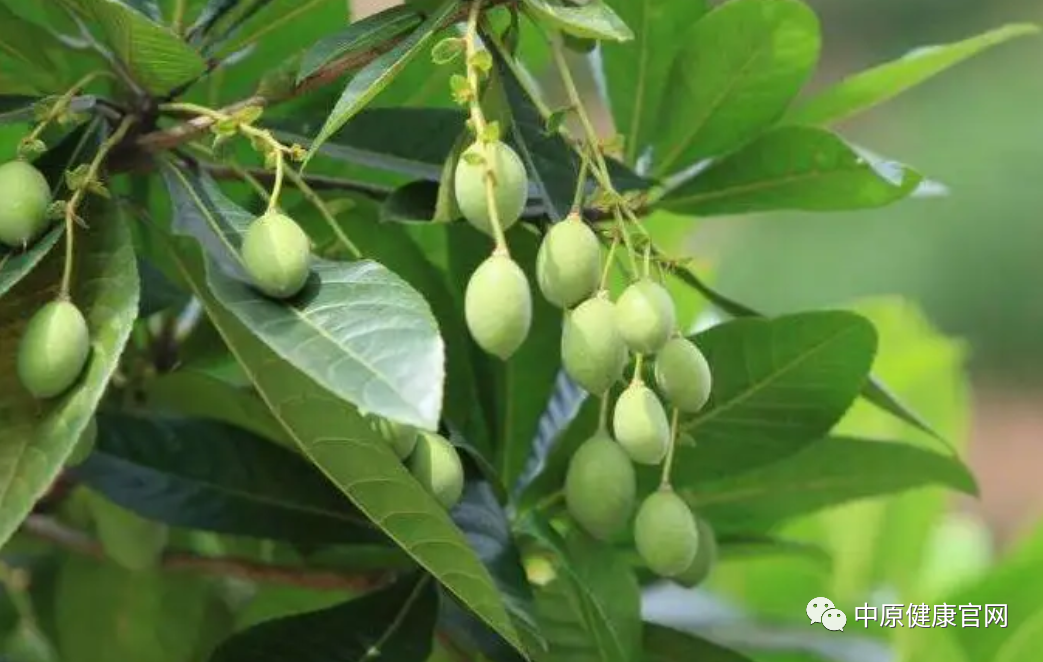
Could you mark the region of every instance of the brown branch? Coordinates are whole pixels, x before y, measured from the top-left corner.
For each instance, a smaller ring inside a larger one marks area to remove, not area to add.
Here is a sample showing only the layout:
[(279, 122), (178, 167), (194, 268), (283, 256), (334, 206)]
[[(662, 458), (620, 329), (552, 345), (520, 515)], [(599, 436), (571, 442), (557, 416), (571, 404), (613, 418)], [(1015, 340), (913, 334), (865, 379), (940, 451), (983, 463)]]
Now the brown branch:
[[(162, 555), (159, 564), (162, 569), (173, 571), (189, 571), (208, 576), (229, 577), (259, 582), (276, 583), (320, 590), (369, 591), (384, 585), (394, 577), (389, 572), (372, 572), (350, 575), (336, 572), (265, 564), (246, 559), (226, 557), (207, 557), (185, 552), (171, 551)], [(103, 561), (106, 557), (103, 546), (93, 538), (50, 517), (39, 515), (30, 515), (21, 527), (23, 531), (37, 538), (47, 541), (71, 551)]]
[[(361, 51), (348, 53), (330, 63), (296, 85), (288, 92), (272, 98), (256, 95), (232, 104), (219, 110), (225, 114), (233, 114), (237, 111), (250, 106), (264, 107), (291, 99), (335, 81), (347, 73), (363, 67), (390, 50), (408, 36), (398, 35), (375, 47)], [(150, 151), (161, 151), (175, 147), (207, 131), (214, 123), (214, 119), (206, 117), (197, 117), (168, 129), (155, 131), (138, 138), (137, 145), (141, 148)], [(447, 19), (446, 25), (451, 25), (465, 19), (467, 15), (468, 5), (464, 4)], [(488, 9), (513, 0), (491, 0), (486, 4)]]

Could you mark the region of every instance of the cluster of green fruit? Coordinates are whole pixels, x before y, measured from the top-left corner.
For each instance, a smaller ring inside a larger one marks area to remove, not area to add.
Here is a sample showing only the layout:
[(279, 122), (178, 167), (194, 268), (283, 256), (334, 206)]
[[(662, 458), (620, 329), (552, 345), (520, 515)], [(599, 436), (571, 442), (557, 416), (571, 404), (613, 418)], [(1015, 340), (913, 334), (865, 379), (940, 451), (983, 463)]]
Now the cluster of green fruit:
[(426, 431), (378, 417), (371, 417), (370, 423), (379, 436), (388, 442), (399, 459), (405, 462), (410, 472), (427, 492), (447, 509), (452, 509), (459, 501), (463, 493), (464, 471), (460, 457), (453, 444), (439, 434)]
[[(83, 372), (90, 354), (90, 337), (86, 320), (77, 306), (62, 295), (46, 304), (30, 318), (19, 344), (17, 359), (17, 370), (20, 381), (33, 396), (40, 399), (54, 398), (68, 390)], [(53, 200), (50, 185), (42, 173), (27, 161), (16, 160), (0, 165), (0, 242), (15, 250), (24, 250), (47, 230), (53, 221), (50, 211)]]

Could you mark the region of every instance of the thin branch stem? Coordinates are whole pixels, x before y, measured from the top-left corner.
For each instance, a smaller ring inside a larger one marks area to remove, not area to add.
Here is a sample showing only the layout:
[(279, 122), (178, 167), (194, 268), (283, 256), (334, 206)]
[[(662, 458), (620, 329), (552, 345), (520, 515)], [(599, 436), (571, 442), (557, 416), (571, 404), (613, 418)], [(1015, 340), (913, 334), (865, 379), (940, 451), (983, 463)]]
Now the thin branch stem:
[(661, 483), (662, 488), (671, 486), (671, 473), (675, 449), (678, 443), (679, 429), (679, 409), (674, 408), (671, 417), (670, 443), (667, 452), (662, 468)]
[[(186, 552), (170, 551), (161, 556), (160, 565), (162, 569), (172, 571), (189, 571), (208, 576), (237, 578), (252, 581), (290, 585), (321, 590), (331, 590), (368, 591), (385, 584), (393, 577), (389, 572), (374, 572), (351, 575), (325, 570), (318, 570), (266, 564), (247, 559), (224, 557), (208, 557)], [(93, 538), (52, 518), (35, 514), (29, 516), (21, 527), (24, 532), (75, 553), (101, 560), (106, 558), (103, 546)]]
[(599, 285), (599, 291), (603, 291), (607, 289), (608, 279), (615, 255), (616, 250), (620, 242), (619, 236), (615, 236), (611, 242), (605, 263), (602, 272)]
[[(316, 191), (333, 190), (341, 190), (364, 194), (368, 197), (379, 200), (385, 199), (393, 192), (391, 188), (365, 182), (313, 174), (303, 176), (297, 172), (297, 176), (304, 180), (310, 188)], [(246, 173), (258, 181), (271, 185), (274, 181), (274, 173), (260, 168), (250, 168), (242, 167), (234, 168), (221, 164), (206, 162), (199, 162), (199, 166), (218, 179), (226, 179), (241, 178), (241, 173)]]
[(342, 244), (358, 259), (363, 257), (361, 250), (350, 239), (337, 222), (335, 217), (323, 200), (307, 183), (302, 176), (289, 168), (286, 173), (293, 184), (319, 213)]
[(113, 134), (103, 142), (93, 159), (83, 182), (73, 193), (65, 208), (65, 259), (59, 297), (67, 301), (70, 297), (72, 276), (75, 254), (75, 227), (78, 217), (77, 212), (90, 188), (90, 184), (96, 180), (99, 171), (103, 163), (112, 149), (122, 142), (136, 118), (128, 115), (121, 123)]
[(99, 77), (106, 77), (116, 78), (112, 73), (106, 70), (97, 70), (86, 75), (78, 81), (74, 85), (55, 101), (42, 121), (36, 125), (30, 134), (22, 140), (26, 143), (36, 141), (47, 127), (65, 111), (77, 93)]
[(609, 395), (609, 391), (601, 395), (600, 402), (598, 422), (598, 430), (601, 432), (608, 432)]

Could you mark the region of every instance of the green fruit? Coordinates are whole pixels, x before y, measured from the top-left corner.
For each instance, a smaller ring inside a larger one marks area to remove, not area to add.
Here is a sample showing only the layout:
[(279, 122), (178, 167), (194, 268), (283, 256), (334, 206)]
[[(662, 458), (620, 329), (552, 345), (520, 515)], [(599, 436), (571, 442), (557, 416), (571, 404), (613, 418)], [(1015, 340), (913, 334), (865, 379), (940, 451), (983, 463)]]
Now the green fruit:
[[(494, 192), (497, 214), (501, 229), (505, 231), (517, 222), (525, 208), (528, 195), (528, 179), (523, 162), (513, 149), (504, 143), (498, 141), (487, 144), (494, 172)], [(457, 204), (464, 218), (475, 227), (491, 236), (494, 232), (490, 216), (486, 188), (485, 143), (475, 142), (464, 151), (456, 166), (454, 178), (454, 190)]]
[(569, 463), (565, 484), (566, 505), (571, 516), (593, 537), (606, 541), (611, 539), (627, 525), (633, 512), (636, 494), (636, 475), (632, 462), (617, 442), (605, 433), (600, 433), (585, 441), (574, 454)]
[(91, 417), (87, 426), (76, 443), (72, 451), (65, 461), (65, 467), (70, 468), (78, 465), (85, 461), (93, 451), (96, 443), (98, 432), (96, 417)]
[(673, 337), (657, 353), (655, 363), (655, 376), (656, 382), (663, 394), (673, 406), (685, 412), (694, 413), (702, 409), (708, 400), (711, 392), (712, 380), (710, 368), (702, 352), (689, 339), (682, 337)]
[(596, 234), (577, 216), (570, 216), (564, 221), (553, 225), (544, 238), (537, 254), (536, 271), (539, 288), (546, 299), (559, 308), (571, 308), (594, 294), (599, 285), (601, 264), (601, 248)]
[(0, 165), (0, 243), (6, 244), (12, 247), (22, 247), (41, 234), (50, 224), (48, 209), (52, 201), (52, 192), (44, 175), (31, 164), (18, 160)]
[(130, 570), (144, 570), (155, 566), (168, 542), (169, 529), (165, 524), (146, 519), (110, 501), (97, 493), (91, 493), (90, 508), (99, 542), (102, 544), (107, 556), (120, 565)]
[(388, 442), (399, 459), (406, 459), (413, 451), (417, 443), (418, 431), (413, 427), (383, 418), (376, 417), (373, 422), (374, 429), (384, 440)]
[(46, 304), (29, 321), (18, 350), (17, 369), (20, 381), (31, 394), (40, 399), (52, 398), (63, 393), (73, 385), (83, 371), (90, 353), (90, 338), (86, 321), (79, 309), (69, 301), (60, 300)]
[(521, 345), (527, 337), (532, 319), (532, 304), (530, 288), (524, 272), (509, 256), (494, 254), (485, 260), (473, 273), (466, 288), (465, 299), (465, 317), (468, 328), (476, 343), (485, 351), (504, 360), (510, 357)]
[(670, 427), (665, 410), (654, 392), (642, 383), (631, 383), (620, 395), (615, 405), (613, 416), (613, 429), (615, 437), (634, 462), (649, 465), (659, 464), (665, 458), (670, 442)]
[(672, 299), (664, 287), (648, 279), (643, 279), (632, 284), (622, 293), (616, 304), (616, 316), (619, 329), (629, 348), (636, 353), (650, 355), (660, 350), (674, 332), (676, 325), (676, 314)]
[(442, 436), (421, 430), (414, 450), (409, 459), (409, 469), (418, 482), (442, 504), (446, 509), (450, 509), (456, 505), (462, 496), (464, 481), (464, 473), (462, 463), (454, 446)]
[(696, 555), (699, 543), (698, 531), (695, 518), (688, 506), (672, 489), (662, 488), (646, 498), (640, 507), (635, 519), (634, 534), (637, 551), (651, 571), (663, 577), (673, 577), (685, 571), (692, 563)]
[(258, 290), (273, 298), (284, 299), (294, 296), (303, 288), (310, 274), (311, 246), (308, 235), (289, 217), (277, 212), (268, 212), (251, 223), (244, 236), (242, 246), (242, 256), (246, 270)]
[(688, 588), (693, 588), (703, 583), (709, 575), (716, 563), (718, 550), (716, 538), (713, 530), (705, 520), (696, 515), (697, 541), (697, 550), (694, 558), (687, 568), (674, 578), (677, 583)]
[(591, 394), (600, 396), (608, 391), (612, 385), (622, 378), (627, 359), (626, 346), (616, 327), (613, 304), (605, 298), (595, 297), (582, 303), (574, 310), (566, 314), (563, 327), (561, 346), (562, 363), (565, 371), (574, 381)]

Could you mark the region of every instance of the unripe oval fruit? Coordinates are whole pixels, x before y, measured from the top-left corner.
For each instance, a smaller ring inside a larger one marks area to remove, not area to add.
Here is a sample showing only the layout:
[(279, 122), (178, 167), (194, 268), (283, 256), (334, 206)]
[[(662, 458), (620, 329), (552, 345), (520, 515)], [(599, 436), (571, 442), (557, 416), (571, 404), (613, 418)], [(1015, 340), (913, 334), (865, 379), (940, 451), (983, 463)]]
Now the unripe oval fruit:
[(688, 588), (693, 588), (703, 583), (709, 575), (716, 563), (717, 557), (717, 543), (714, 531), (704, 519), (696, 516), (696, 525), (698, 538), (696, 556), (686, 569), (674, 578), (677, 583)]
[(699, 543), (698, 532), (694, 515), (686, 504), (672, 489), (662, 488), (647, 497), (640, 507), (635, 520), (634, 534), (637, 551), (651, 571), (663, 577), (672, 577), (681, 573), (689, 567), (696, 555)]
[(398, 458), (404, 460), (412, 453), (417, 443), (418, 431), (413, 427), (384, 418), (376, 417), (372, 423), (375, 430), (392, 448)]
[(642, 383), (631, 383), (620, 395), (616, 402), (613, 414), (613, 430), (615, 437), (633, 461), (641, 464), (654, 465), (659, 464), (665, 458), (670, 442), (670, 427), (665, 410), (655, 393)]
[(420, 430), (415, 448), (409, 459), (409, 469), (418, 482), (447, 509), (453, 508), (462, 496), (464, 481), (464, 473), (462, 463), (456, 450), (450, 442), (440, 435)]
[(537, 255), (536, 270), (538, 285), (544, 297), (551, 303), (560, 308), (571, 308), (594, 294), (599, 285), (601, 264), (601, 247), (596, 234), (577, 216), (569, 216), (566, 220), (553, 225), (544, 237)]
[(31, 394), (40, 399), (52, 398), (63, 393), (73, 385), (83, 371), (90, 353), (90, 341), (87, 323), (79, 309), (69, 301), (60, 300), (47, 303), (30, 319), (20, 343), (17, 362), (17, 369), (20, 381)]
[(50, 224), (48, 209), (52, 201), (52, 194), (49, 184), (43, 174), (31, 164), (20, 160), (16, 160), (0, 165), (0, 242), (16, 248), (24, 246), (42, 233)]
[(523, 271), (509, 256), (494, 254), (485, 260), (473, 273), (468, 283), (465, 294), (465, 317), (468, 328), (476, 343), (485, 351), (504, 360), (508, 358), (521, 346), (528, 334), (532, 318), (532, 304), (530, 287)]
[[(497, 215), (501, 228), (505, 231), (516, 223), (524, 211), (528, 193), (528, 179), (524, 164), (515, 151), (505, 143), (497, 141), (487, 144), (494, 173), (494, 193)], [(479, 141), (474, 143), (464, 151), (455, 168), (454, 189), (457, 204), (464, 218), (476, 228), (493, 237), (494, 232), (490, 216), (485, 181), (487, 164), (477, 159), (486, 159), (485, 143)], [(473, 164), (469, 157), (476, 157)]]
[(596, 297), (583, 302), (574, 310), (566, 314), (563, 327), (561, 346), (562, 363), (565, 371), (574, 381), (591, 394), (600, 396), (609, 390), (613, 384), (622, 378), (627, 358), (626, 346), (616, 327), (613, 304), (605, 298)]
[(619, 329), (629, 348), (636, 353), (650, 355), (659, 351), (673, 333), (676, 325), (676, 314), (673, 302), (667, 290), (662, 286), (649, 279), (643, 279), (630, 285), (620, 296), (616, 304), (616, 316)]
[(636, 475), (632, 462), (617, 442), (605, 433), (599, 433), (584, 442), (576, 451), (569, 463), (565, 484), (566, 505), (571, 516), (592, 536), (604, 541), (610, 540), (626, 526), (634, 510), (636, 494)]
[(92, 416), (88, 422), (87, 426), (81, 434), (74, 447), (64, 464), (66, 468), (74, 467), (84, 462), (94, 449), (98, 435), (98, 431), (96, 418)]
[(95, 493), (90, 493), (92, 497), (89, 502), (97, 536), (108, 557), (125, 568), (136, 571), (148, 569), (156, 565), (169, 537), (169, 528), (165, 524), (143, 518), (136, 513), (122, 507)]
[(290, 298), (302, 290), (310, 274), (311, 245), (307, 234), (289, 216), (276, 212), (269, 212), (253, 221), (244, 235), (242, 246), (242, 254), (244, 265), (256, 288), (268, 296), (279, 299)]
[(710, 396), (712, 385), (711, 371), (706, 359), (696, 345), (686, 338), (676, 337), (670, 339), (656, 355), (655, 364), (655, 376), (656, 382), (663, 394), (674, 407), (688, 413), (698, 412), (704, 407)]

